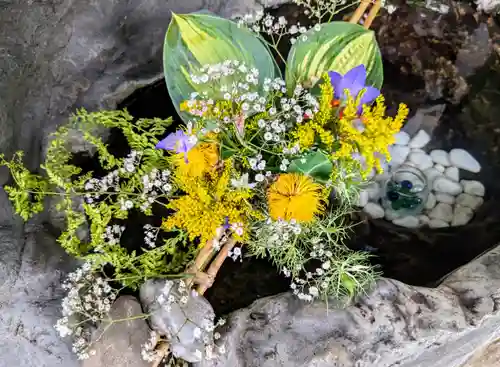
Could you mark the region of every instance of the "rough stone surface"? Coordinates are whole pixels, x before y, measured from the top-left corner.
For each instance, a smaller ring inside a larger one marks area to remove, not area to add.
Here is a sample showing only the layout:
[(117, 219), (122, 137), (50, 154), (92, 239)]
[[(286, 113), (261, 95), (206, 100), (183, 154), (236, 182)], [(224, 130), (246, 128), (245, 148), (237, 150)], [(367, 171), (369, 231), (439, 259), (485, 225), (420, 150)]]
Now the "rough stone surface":
[(113, 0), (33, 0), (29, 1), (2, 1), (0, 15), (0, 37), (2, 41), (0, 66), (0, 151), (9, 155), (18, 150), (25, 150), (25, 160), (31, 169), (36, 169), (41, 161), (48, 133), (64, 122), (76, 108), (84, 107), (90, 110), (105, 108), (111, 109), (136, 89), (149, 84), (162, 77), (162, 51), (164, 36), (172, 12), (187, 13), (205, 9), (226, 17), (244, 14), (262, 8), (262, 4), (275, 6), (285, 1), (279, 0), (264, 1), (254, 0), (197, 0), (181, 1), (147, 0), (127, 1)]
[[(119, 321), (111, 324), (108, 322), (103, 322), (94, 334), (95, 341), (92, 348), (96, 353), (88, 359), (83, 361), (82, 367), (150, 367), (152, 363), (142, 360), (141, 353), (141, 345), (147, 342), (151, 331), (146, 321), (140, 318), (126, 321)], [(129, 296), (120, 296), (114, 303), (109, 314), (110, 320), (122, 320), (143, 314), (140, 303), (133, 297)]]
[[(25, 162), (31, 170), (37, 170), (49, 142), (48, 134), (65, 121), (76, 108), (84, 107), (89, 110), (112, 109), (135, 90), (162, 78), (162, 51), (164, 35), (172, 12), (185, 13), (206, 9), (226, 17), (247, 13), (263, 8), (259, 0), (197, 0), (181, 1), (147, 0), (128, 1), (116, 0), (30, 0), (26, 1), (0, 1), (0, 129), (0, 152), (9, 156), (17, 150), (23, 150)], [(4, 192), (0, 188), (0, 226), (10, 226), (0, 229), (0, 367), (22, 366), (27, 367), (75, 367), (79, 365), (66, 342), (60, 339), (53, 327), (59, 316), (61, 294), (58, 286), (70, 262), (53, 238), (34, 228), (25, 233), (13, 214)], [(70, 144), (75, 152), (89, 149), (74, 132)], [(8, 182), (8, 171), (0, 168), (0, 186)], [(282, 0), (270, 0), (266, 5), (279, 5)], [(57, 229), (60, 218), (51, 220)], [(12, 225), (20, 226), (14, 231)]]
[[(175, 356), (183, 359), (188, 362), (199, 362), (205, 352), (204, 339), (213, 340), (213, 335), (203, 330), (214, 323), (215, 315), (213, 308), (207, 300), (193, 291), (189, 292), (179, 281), (173, 281), (158, 279), (150, 279), (143, 284), (140, 289), (140, 298), (146, 312), (152, 315), (150, 319), (152, 328), (169, 339), (172, 351)], [(185, 302), (181, 301), (185, 297)]]
[(218, 361), (201, 363), (196, 367), (276, 367), (280, 366), (295, 367), (387, 367), (391, 366), (410, 367), (458, 367), (468, 360), (472, 354), (500, 336), (500, 246), (450, 275), (435, 289), (409, 286), (393, 280), (382, 279), (368, 296), (360, 298), (356, 303), (344, 310), (338, 309), (331, 303), (327, 306), (321, 302), (304, 303), (287, 293), (259, 300), (248, 308), (237, 311), (230, 316), (223, 338), (228, 349), (227, 354)]
[(56, 242), (53, 237), (43, 232), (40, 227), (32, 226), (24, 228), (18, 223), (13, 227), (0, 227), (0, 367), (23, 366), (52, 367), (56, 366), (75, 367), (79, 365), (69, 343), (60, 339), (53, 326), (60, 317), (61, 301), (64, 294), (60, 286), (67, 273), (73, 269), (73, 263)]

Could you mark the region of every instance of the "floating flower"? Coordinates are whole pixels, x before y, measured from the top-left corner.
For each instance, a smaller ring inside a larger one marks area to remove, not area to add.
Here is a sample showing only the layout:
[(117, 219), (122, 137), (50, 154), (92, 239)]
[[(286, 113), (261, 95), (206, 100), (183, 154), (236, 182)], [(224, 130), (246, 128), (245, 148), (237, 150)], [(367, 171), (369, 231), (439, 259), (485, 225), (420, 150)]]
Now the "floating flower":
[(374, 87), (365, 85), (367, 75), (365, 66), (362, 64), (350, 70), (344, 76), (334, 71), (328, 72), (331, 84), (334, 89), (334, 101), (331, 103), (335, 106), (337, 106), (348, 98), (345, 94), (346, 88), (349, 92), (349, 95), (356, 99), (360, 92), (364, 91), (364, 92), (359, 102), (358, 113), (361, 113), (363, 104), (369, 104), (375, 100), (380, 95), (380, 91)]
[(288, 221), (293, 219), (299, 222), (311, 222), (316, 214), (322, 209), (321, 196), (321, 186), (313, 181), (310, 177), (294, 173), (288, 173), (279, 175), (277, 180), (272, 184), (267, 193), (270, 216), (274, 220), (282, 219)]
[(186, 134), (183, 130), (178, 130), (175, 132), (170, 134), (156, 145), (156, 149), (162, 149), (184, 154), (184, 158), (187, 164), (188, 160), (188, 152), (196, 145), (197, 139), (195, 135), (190, 135)]

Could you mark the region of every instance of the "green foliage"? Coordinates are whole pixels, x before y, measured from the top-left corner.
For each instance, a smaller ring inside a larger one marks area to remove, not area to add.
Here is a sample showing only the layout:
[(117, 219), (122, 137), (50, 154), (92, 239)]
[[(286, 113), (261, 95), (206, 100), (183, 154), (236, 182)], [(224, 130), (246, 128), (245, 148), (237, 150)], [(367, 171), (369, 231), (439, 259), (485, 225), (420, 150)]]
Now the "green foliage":
[(219, 80), (208, 83), (196, 84), (191, 80), (191, 74), (199, 74), (201, 67), (205, 65), (222, 63), (232, 59), (245, 64), (247, 68), (258, 68), (260, 83), (255, 88), (259, 95), (267, 95), (262, 87), (264, 78), (273, 79), (280, 76), (280, 72), (267, 46), (261, 37), (244, 28), (240, 28), (236, 23), (212, 14), (193, 13), (181, 15), (174, 14), (165, 37), (163, 56), (165, 77), (170, 97), (178, 113), (186, 122), (194, 117), (181, 110), (181, 102), (188, 100), (193, 92), (201, 93), (207, 93), (208, 98), (216, 100), (223, 100), (223, 93), (219, 90), (222, 84), (230, 85), (234, 82), (239, 82), (235, 75), (227, 75)]
[(4, 188), (13, 204), (15, 211), (26, 221), (35, 214), (43, 211), (44, 207), (43, 202), (50, 185), (48, 181), (42, 176), (30, 173), (24, 166), (22, 160), (23, 152), (16, 152), (11, 161), (6, 161), (3, 154), (0, 155), (0, 165), (8, 167), (17, 186), (5, 186)]
[[(161, 136), (165, 134), (172, 121), (171, 119), (140, 119), (134, 123), (132, 116), (125, 111), (103, 111), (90, 113), (82, 109), (71, 117), (68, 124), (59, 128), (53, 135), (42, 167), (47, 176), (30, 173), (22, 164), (22, 152), (16, 153), (11, 161), (7, 161), (1, 155), (0, 163), (10, 169), (16, 185), (6, 187), (16, 212), (26, 220), (44, 209), (44, 198), (49, 195), (54, 196), (57, 200), (56, 208), (65, 214), (66, 228), (57, 240), (67, 252), (82, 260), (89, 261), (95, 270), (101, 269), (106, 265), (112, 265), (116, 277), (124, 286), (135, 287), (148, 278), (166, 276), (179, 273), (194, 256), (196, 249), (190, 249), (186, 244), (185, 233), (177, 232), (164, 241), (164, 244), (155, 248), (143, 248), (141, 253), (129, 252), (118, 244), (105, 240), (106, 230), (113, 225), (128, 218), (128, 212), (122, 205), (129, 200), (135, 208), (140, 208), (147, 215), (152, 215), (151, 206), (145, 207), (148, 198), (143, 183), (143, 177), (149, 175), (154, 171), (165, 170), (169, 167), (168, 161), (161, 150), (155, 149), (155, 144)], [(102, 179), (93, 176), (93, 172), (82, 173), (82, 169), (70, 163), (73, 156), (70, 149), (71, 140), (70, 135), (76, 133), (81, 134), (86, 142), (95, 147), (100, 165), (105, 171), (115, 175), (117, 179), (116, 187), (96, 188), (88, 183)], [(125, 169), (126, 159), (115, 157), (109, 150), (107, 145), (94, 133), (100, 129), (120, 129), (132, 150), (138, 152), (139, 158), (132, 169)], [(81, 231), (86, 227), (89, 222), (89, 238), (82, 238)], [(166, 199), (167, 195), (159, 195), (154, 198), (154, 203), (161, 203), (161, 199)]]
[(325, 182), (329, 180), (333, 169), (333, 165), (329, 157), (324, 153), (320, 151), (316, 151), (307, 154), (306, 156), (292, 161), (288, 169), (288, 172), (302, 173), (302, 174), (310, 176), (317, 180), (321, 182)]
[(298, 224), (292, 225), (285, 222), (265, 222), (256, 223), (255, 234), (248, 243), (248, 251), (253, 256), (270, 258), (277, 267), (292, 278), (292, 288), (299, 297), (305, 299), (309, 295), (327, 300), (333, 297), (337, 301), (349, 302), (355, 296), (366, 291), (375, 281), (378, 275), (369, 262), (370, 254), (363, 252), (356, 252), (347, 248), (344, 244), (352, 229), (352, 225), (346, 222), (351, 209), (346, 206), (339, 206), (330, 210), (326, 216), (311, 224), (302, 226), (297, 230)]
[(367, 71), (367, 85), (381, 88), (383, 80), (382, 57), (375, 36), (374, 32), (356, 24), (338, 21), (322, 24), (320, 30), (309, 30), (305, 35), (305, 40), (297, 41), (292, 47), (287, 59), (286, 82), (289, 93), (293, 92), (297, 84), (305, 84), (312, 83), (327, 72), (332, 70), (342, 74), (363, 63)]

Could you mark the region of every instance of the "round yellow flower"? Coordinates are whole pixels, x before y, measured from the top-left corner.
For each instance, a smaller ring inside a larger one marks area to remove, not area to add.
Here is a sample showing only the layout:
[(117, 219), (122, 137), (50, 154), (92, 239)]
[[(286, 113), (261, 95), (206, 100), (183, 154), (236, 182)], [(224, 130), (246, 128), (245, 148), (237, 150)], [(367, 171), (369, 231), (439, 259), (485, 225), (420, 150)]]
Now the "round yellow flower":
[(187, 152), (187, 163), (183, 153), (181, 154), (177, 154), (175, 158), (178, 171), (182, 176), (193, 177), (199, 177), (213, 169), (217, 163), (219, 158), (217, 145), (212, 143), (202, 143)]
[(311, 222), (316, 214), (323, 208), (321, 190), (321, 186), (313, 181), (310, 177), (294, 173), (288, 173), (286, 174), (281, 174), (275, 182), (270, 187), (267, 194), (270, 215), (273, 220), (281, 219), (288, 220), (294, 219), (298, 222)]

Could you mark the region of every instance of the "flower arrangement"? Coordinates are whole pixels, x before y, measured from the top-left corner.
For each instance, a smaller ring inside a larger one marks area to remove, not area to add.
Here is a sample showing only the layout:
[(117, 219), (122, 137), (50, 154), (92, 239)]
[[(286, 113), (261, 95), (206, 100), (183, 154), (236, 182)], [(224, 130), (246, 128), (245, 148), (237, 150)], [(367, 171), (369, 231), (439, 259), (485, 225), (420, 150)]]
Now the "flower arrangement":
[[(350, 215), (359, 190), (375, 173), (383, 170), (390, 157), (388, 150), (409, 112), (403, 103), (394, 117), (385, 115), (384, 99), (380, 92), (383, 77), (381, 56), (372, 32), (357, 24), (342, 22), (315, 23), (309, 29), (298, 24), (289, 27), (285, 19), (259, 14), (235, 22), (205, 12), (185, 15), (174, 14), (165, 38), (164, 67), (168, 90), (182, 123), (172, 129), (173, 119), (135, 119), (125, 111), (75, 112), (67, 126), (60, 127), (51, 142), (43, 168), (45, 175), (32, 174), (23, 166), (21, 151), (8, 162), (2, 155), (0, 163), (10, 168), (15, 184), (6, 188), (17, 212), (26, 220), (43, 209), (46, 195), (59, 197), (58, 209), (65, 213), (67, 227), (58, 240), (70, 254), (86, 261), (85, 274), (98, 274), (107, 266), (112, 268), (112, 281), (136, 290), (148, 278), (192, 278), (198, 275), (201, 254), (207, 259), (207, 251), (238, 259), (244, 250), (248, 255), (270, 258), (281, 272), (290, 277), (292, 290), (302, 300), (350, 299), (367, 288), (377, 276), (365, 252), (352, 252), (345, 244), (352, 226)], [(128, 251), (121, 243), (126, 221), (135, 211), (156, 218), (157, 208), (162, 208), (161, 224), (144, 226), (144, 244), (139, 251)], [(68, 137), (75, 130), (95, 147), (102, 172), (86, 172), (72, 163)], [(93, 133), (99, 128), (119, 129), (126, 138), (131, 150), (123, 157), (116, 157), (102, 140)], [(279, 52), (278, 42), (284, 36), (292, 38), (292, 46), (287, 58)], [(333, 15), (336, 9), (310, 7), (311, 16), (320, 19), (322, 14)], [(66, 334), (72, 333), (67, 317), (58, 327)], [(272, 53), (286, 65), (284, 79)], [(87, 222), (88, 235), (80, 235)], [(71, 300), (77, 299), (78, 291), (72, 291)], [(108, 293), (116, 294), (101, 280)]]

